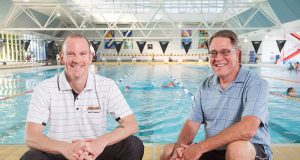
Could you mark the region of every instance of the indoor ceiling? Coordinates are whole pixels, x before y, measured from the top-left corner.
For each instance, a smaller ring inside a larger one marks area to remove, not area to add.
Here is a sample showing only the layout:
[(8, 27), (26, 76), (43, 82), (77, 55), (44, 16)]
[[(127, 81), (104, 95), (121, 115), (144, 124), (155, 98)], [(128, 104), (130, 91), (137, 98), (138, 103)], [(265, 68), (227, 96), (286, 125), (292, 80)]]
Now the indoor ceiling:
[[(190, 30), (194, 31), (201, 30), (206, 30), (209, 32), (213, 32), (217, 30), (230, 28), (241, 34), (258, 30), (279, 29), (282, 23), (273, 9), (274, 0), (14, 0), (10, 1), (6, 1), (4, 5), (9, 8), (1, 21), (1, 28), (5, 31), (34, 32), (52, 36), (58, 38), (68, 32), (77, 32), (84, 33), (91, 32), (87, 35), (93, 35), (103, 40), (107, 31), (113, 30), (117, 33), (116, 38), (123, 38), (127, 35), (122, 35), (122, 31), (127, 30), (132, 30), (139, 33), (130, 38), (143, 39), (155, 39), (178, 38), (178, 35), (174, 35), (174, 32), (182, 30)], [(293, 2), (298, 0), (289, 0)]]

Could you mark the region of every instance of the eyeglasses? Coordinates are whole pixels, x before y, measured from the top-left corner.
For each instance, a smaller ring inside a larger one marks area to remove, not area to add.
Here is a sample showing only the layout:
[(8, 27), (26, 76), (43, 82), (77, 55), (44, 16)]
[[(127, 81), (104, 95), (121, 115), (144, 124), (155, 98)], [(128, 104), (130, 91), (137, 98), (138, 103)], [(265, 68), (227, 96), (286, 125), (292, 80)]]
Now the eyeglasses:
[(218, 53), (222, 55), (224, 57), (229, 56), (229, 55), (231, 52), (237, 50), (234, 48), (232, 49), (226, 49), (218, 50), (220, 51), (214, 50), (209, 52), (210, 57), (214, 58), (217, 57)]

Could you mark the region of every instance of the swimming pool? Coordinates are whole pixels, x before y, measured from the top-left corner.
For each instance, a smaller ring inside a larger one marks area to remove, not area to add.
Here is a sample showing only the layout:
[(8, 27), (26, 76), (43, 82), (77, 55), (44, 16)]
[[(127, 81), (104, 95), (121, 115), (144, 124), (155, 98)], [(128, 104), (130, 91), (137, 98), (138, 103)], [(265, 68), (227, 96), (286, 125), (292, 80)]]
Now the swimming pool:
[[(137, 134), (144, 142), (151, 143), (167, 143), (175, 141), (182, 126), (191, 109), (191, 94), (194, 94), (200, 82), (212, 72), (207, 66), (187, 65), (120, 65), (100, 65), (96, 67), (96, 73), (111, 78), (117, 82), (127, 101), (134, 112), (139, 125), (139, 133)], [(24, 144), (24, 129), (28, 106), (31, 96), (31, 92), (34, 86), (41, 81), (55, 75), (63, 70), (62, 68), (42, 70), (37, 69), (20, 73), (0, 73), (0, 144)], [(300, 143), (300, 103), (299, 99), (290, 99), (279, 95), (283, 95), (287, 87), (293, 86), (299, 93), (300, 73), (288, 71), (282, 68), (258, 67), (247, 67), (264, 77), (270, 83), (270, 91), (278, 94), (269, 94), (270, 130), (272, 143)], [(173, 88), (161, 88), (162, 85), (173, 79), (181, 84)], [(111, 117), (109, 121), (110, 130), (116, 126), (114, 121)], [(200, 131), (196, 139), (204, 138), (204, 134)], [(130, 86), (130, 91), (125, 91), (126, 85)]]

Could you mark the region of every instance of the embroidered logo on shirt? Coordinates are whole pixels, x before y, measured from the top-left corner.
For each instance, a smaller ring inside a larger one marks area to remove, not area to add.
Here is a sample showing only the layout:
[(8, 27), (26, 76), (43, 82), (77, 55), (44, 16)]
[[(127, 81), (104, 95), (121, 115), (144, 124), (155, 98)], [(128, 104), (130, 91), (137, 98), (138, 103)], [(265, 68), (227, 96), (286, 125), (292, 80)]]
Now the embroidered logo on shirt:
[(88, 113), (99, 113), (101, 109), (99, 106), (88, 106), (87, 109)]

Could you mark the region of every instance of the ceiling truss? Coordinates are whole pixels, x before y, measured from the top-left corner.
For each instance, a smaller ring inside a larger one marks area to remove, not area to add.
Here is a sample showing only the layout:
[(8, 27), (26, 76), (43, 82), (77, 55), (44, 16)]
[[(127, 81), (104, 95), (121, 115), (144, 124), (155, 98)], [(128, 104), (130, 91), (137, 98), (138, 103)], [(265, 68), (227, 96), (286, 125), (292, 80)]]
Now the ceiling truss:
[[(163, 3), (157, 3), (156, 6), (151, 6), (152, 11), (145, 21), (143, 14), (134, 14), (136, 11), (136, 6), (129, 4), (124, 4), (118, 12), (110, 13), (118, 18), (112, 21), (105, 13), (98, 12), (92, 13), (95, 11), (101, 9), (99, 5), (91, 4), (84, 4), (80, 7), (86, 8), (86, 13), (82, 15), (76, 13), (76, 10), (74, 4), (53, 3), (19, 3), (15, 2), (10, 9), (4, 21), (1, 25), (3, 31), (19, 31), (23, 32), (46, 31), (51, 31), (52, 33), (53, 39), (59, 39), (59, 37), (55, 37), (59, 31), (61, 31), (84, 34), (93, 30), (97, 35), (88, 38), (106, 39), (105, 36), (109, 30), (113, 30), (118, 33), (115, 39), (139, 39), (143, 40), (152, 39), (172, 39), (181, 38), (180, 35), (173, 35), (178, 31), (179, 34), (181, 30), (192, 30), (194, 35), (199, 30), (206, 30), (209, 32), (213, 32), (217, 30), (224, 29), (251, 31), (266, 29), (270, 29), (270, 27), (247, 27), (247, 25), (252, 19), (258, 11), (261, 11), (271, 22), (275, 24), (274, 28), (279, 27), (281, 25), (279, 20), (266, 0), (257, 4), (252, 4), (242, 3), (232, 7), (241, 8), (245, 10), (251, 7), (256, 7), (247, 19), (243, 25), (236, 16), (240, 13), (238, 12), (227, 8), (230, 4), (226, 4), (219, 13), (214, 14), (214, 19), (208, 19), (200, 8), (195, 7), (191, 8), (196, 12), (192, 15), (199, 20), (193, 22), (187, 21), (183, 18), (179, 19), (173, 19), (174, 16), (169, 13)], [(22, 15), (27, 15), (32, 22), (32, 27), (20, 27), (12, 25)], [(42, 13), (48, 17), (44, 24), (40, 20), (32, 11), (42, 11), (43, 9), (50, 11), (47, 13)], [(139, 36), (127, 37), (129, 32), (123, 36), (122, 32), (129, 30), (140, 33)], [(229, 20), (233, 20), (237, 25), (235, 26), (227, 25)], [(55, 20), (59, 20), (59, 24), (55, 26), (51, 25)], [(128, 15), (132, 16), (130, 20), (124, 21)], [(231, 17), (223, 18), (227, 14), (231, 14)], [(154, 32), (161, 33), (158, 37)], [(96, 15), (101, 20), (97, 20)]]

